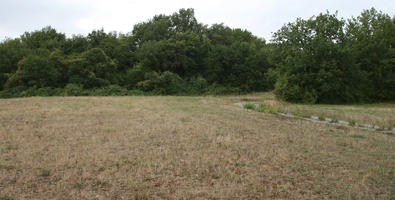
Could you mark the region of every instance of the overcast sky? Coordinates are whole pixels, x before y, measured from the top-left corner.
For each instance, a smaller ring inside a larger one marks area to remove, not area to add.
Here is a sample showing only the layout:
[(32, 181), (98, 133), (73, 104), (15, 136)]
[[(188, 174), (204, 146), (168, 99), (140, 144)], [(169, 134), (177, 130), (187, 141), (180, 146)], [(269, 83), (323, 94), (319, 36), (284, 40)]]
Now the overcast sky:
[(48, 25), (65, 34), (69, 37), (74, 34), (81, 34), (85, 35), (95, 29), (99, 29), (103, 27), (106, 32), (113, 31), (125, 33), (132, 31), (133, 25), (151, 18), (156, 14), (171, 14), (182, 8), (194, 8), (196, 17), (199, 22), (210, 25), (216, 23), (222, 23), (233, 28), (240, 28), (249, 30), (254, 34), (267, 40), (271, 39), (271, 33), (279, 29), (283, 24), (294, 21), (298, 17), (307, 18), (328, 10), (332, 12), (338, 11), (340, 17), (348, 18), (352, 16), (358, 16), (362, 10), (374, 7), (394, 17), (395, 9), (395, 0), (332, 0), (328, 1), (310, 0), (208, 0), (164, 0), (160, 1), (148, 0), (0, 0), (0, 40), (18, 37), (26, 31), (38, 30)]

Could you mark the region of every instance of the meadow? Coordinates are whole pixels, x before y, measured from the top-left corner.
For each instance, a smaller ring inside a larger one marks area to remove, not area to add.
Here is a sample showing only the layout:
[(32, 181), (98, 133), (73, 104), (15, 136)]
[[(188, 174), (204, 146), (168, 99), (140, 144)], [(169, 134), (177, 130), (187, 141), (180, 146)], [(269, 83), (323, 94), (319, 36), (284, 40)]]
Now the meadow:
[(333, 105), (315, 105), (289, 104), (277, 101), (269, 93), (239, 96), (209, 96), (187, 97), (174, 96), (98, 97), (38, 97), (7, 99), (0, 99), (0, 199), (210, 199), (395, 199), (395, 135), (386, 134), (347, 127), (339, 127), (248, 110), (234, 104), (241, 101), (261, 101), (283, 110), (335, 117), (346, 120), (353, 119), (359, 122), (383, 123), (391, 125), (394, 121), (395, 104)]

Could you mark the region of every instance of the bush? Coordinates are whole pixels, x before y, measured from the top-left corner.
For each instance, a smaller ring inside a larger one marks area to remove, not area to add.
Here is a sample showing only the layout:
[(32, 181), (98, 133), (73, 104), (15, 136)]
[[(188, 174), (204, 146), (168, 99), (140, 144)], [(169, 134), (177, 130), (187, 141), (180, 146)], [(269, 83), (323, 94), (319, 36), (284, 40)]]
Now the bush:
[(64, 96), (81, 96), (86, 95), (86, 94), (83, 89), (82, 86), (80, 86), (76, 84), (67, 84), (66, 87), (65, 87), (63, 92)]
[(256, 109), (256, 111), (261, 112), (274, 114), (278, 113), (278, 109), (274, 108), (276, 107), (267, 106), (263, 104), (260, 104)]
[(128, 91), (127, 89), (122, 87), (118, 85), (112, 85), (105, 87), (101, 88), (97, 88), (93, 89), (89, 92), (89, 96), (124, 96), (128, 95)]
[(185, 87), (183, 87), (185, 84), (183, 80), (176, 74), (168, 71), (162, 72), (164, 73), (159, 74), (156, 72), (151, 72), (146, 74), (145, 76), (146, 80), (137, 83), (137, 88), (143, 91), (149, 92), (150, 91), (156, 94), (168, 95), (175, 94), (185, 93)]
[(211, 84), (206, 90), (206, 94), (218, 95), (221, 94), (230, 94), (235, 93), (240, 94), (241, 92), (242, 91), (238, 88), (226, 87), (222, 85), (215, 83)]
[(207, 89), (208, 85), (207, 81), (202, 76), (198, 76), (196, 77), (190, 78), (187, 83), (188, 85), (187, 84), (188, 89), (187, 93), (190, 94), (200, 94), (204, 93)]
[(243, 107), (246, 109), (250, 109), (254, 110), (256, 107), (256, 105), (252, 103), (246, 103), (242, 105), (244, 106)]
[(127, 71), (125, 79), (125, 81), (124, 85), (129, 89), (135, 88), (136, 87), (138, 82), (144, 81), (144, 77), (146, 72), (147, 74), (147, 70), (143, 69), (142, 65), (139, 64), (135, 66)]
[(46, 87), (38, 88), (35, 86), (33, 87), (31, 87), (21, 92), (20, 92), (18, 96), (23, 97), (37, 96), (41, 96), (45, 97), (48, 96), (59, 96), (63, 95), (63, 90), (60, 88), (56, 88)]

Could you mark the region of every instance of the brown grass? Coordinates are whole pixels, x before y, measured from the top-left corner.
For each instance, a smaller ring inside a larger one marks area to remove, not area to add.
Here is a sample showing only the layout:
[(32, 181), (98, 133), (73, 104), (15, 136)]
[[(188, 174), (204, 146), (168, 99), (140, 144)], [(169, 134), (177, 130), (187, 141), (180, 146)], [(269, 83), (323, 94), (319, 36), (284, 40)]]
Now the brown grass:
[(395, 199), (395, 136), (346, 128), (336, 128), (327, 125), (250, 111), (238, 107), (233, 104), (243, 98), (258, 99), (262, 97), (253, 95), (241, 97), (77, 97), (29, 98), (0, 100), (0, 197), (15, 199), (267, 199)]

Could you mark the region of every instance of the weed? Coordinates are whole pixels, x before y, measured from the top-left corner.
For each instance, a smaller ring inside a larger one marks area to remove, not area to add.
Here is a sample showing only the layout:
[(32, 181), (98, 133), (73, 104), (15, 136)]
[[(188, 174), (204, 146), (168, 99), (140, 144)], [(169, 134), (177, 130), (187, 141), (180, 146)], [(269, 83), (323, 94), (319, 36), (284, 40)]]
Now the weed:
[(350, 137), (354, 138), (358, 138), (362, 139), (366, 137), (362, 135), (351, 135)]
[(313, 187), (313, 191), (316, 193), (320, 193), (321, 191), (320, 187), (316, 185)]
[(246, 109), (250, 109), (254, 110), (256, 107), (256, 105), (252, 103), (246, 103), (242, 106)]
[(83, 185), (81, 182), (78, 181), (74, 183), (73, 186), (74, 188), (78, 189), (82, 189)]
[(103, 166), (102, 166), (97, 170), (100, 172), (101, 172), (105, 171), (105, 167)]
[(50, 171), (51, 170), (47, 169), (42, 168), (41, 170), (40, 168), (40, 175), (46, 177), (50, 176)]
[(242, 167), (246, 166), (246, 163), (244, 162), (240, 162), (236, 163), (236, 166), (241, 167)]
[(104, 143), (111, 141), (106, 137), (102, 137), (104, 138), (101, 138), (101, 142)]
[(222, 136), (224, 134), (222, 132), (218, 132), (217, 131), (216, 136)]
[(209, 139), (205, 137), (200, 137), (199, 140), (202, 141), (207, 141)]
[(331, 123), (338, 123), (338, 119), (334, 118), (332, 118), (331, 121)]
[(270, 106), (263, 105), (265, 104), (260, 104), (256, 109), (256, 111), (261, 112), (274, 114), (278, 112), (279, 111), (275, 108)]
[(108, 185), (108, 182), (104, 180), (100, 180), (98, 179), (94, 181), (92, 185), (97, 187), (104, 186)]
[(184, 123), (190, 122), (193, 121), (189, 118), (181, 118), (180, 121)]
[(325, 121), (325, 119), (326, 119), (324, 115), (322, 115), (322, 114), (318, 116), (318, 119), (321, 121)]
[(217, 173), (214, 173), (210, 176), (214, 179), (219, 179), (220, 177), (221, 176)]
[(0, 162), (0, 169), (14, 169), (17, 167), (13, 164), (4, 162)]
[(106, 131), (104, 132), (110, 133), (115, 131), (114, 128), (108, 127), (104, 129)]
[(1, 195), (0, 198), (0, 200), (10, 200), (12, 199), (8, 196), (4, 194), (5, 195)]
[(44, 132), (38, 132), (34, 135), (36, 136), (40, 139), (46, 135), (46, 133)]
[(356, 125), (356, 121), (354, 120), (349, 120), (349, 125), (351, 126), (355, 126)]
[(16, 145), (6, 145), (5, 149), (9, 151), (12, 150), (17, 150), (19, 147)]

